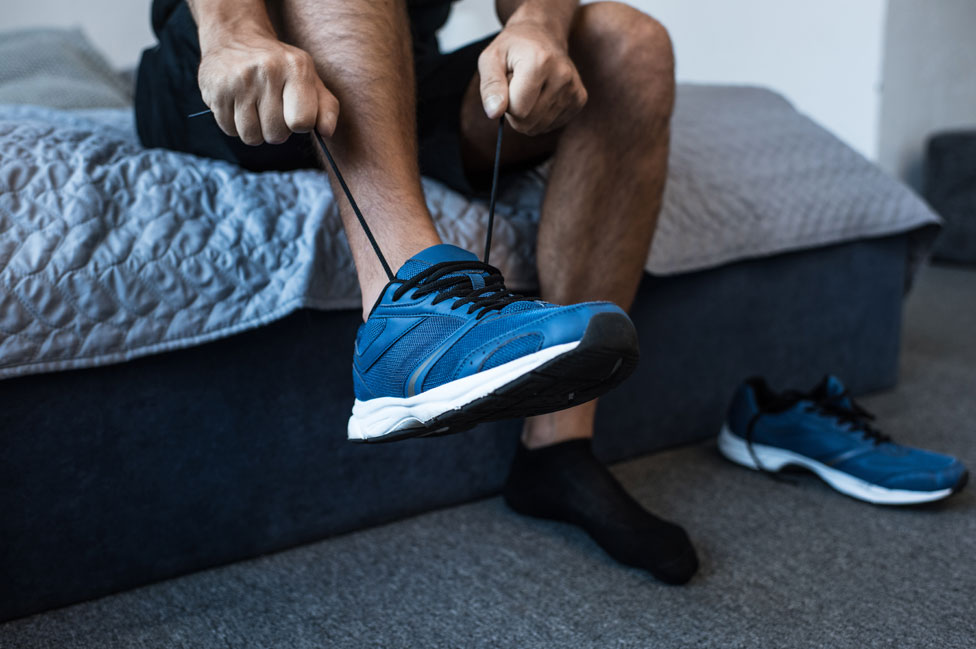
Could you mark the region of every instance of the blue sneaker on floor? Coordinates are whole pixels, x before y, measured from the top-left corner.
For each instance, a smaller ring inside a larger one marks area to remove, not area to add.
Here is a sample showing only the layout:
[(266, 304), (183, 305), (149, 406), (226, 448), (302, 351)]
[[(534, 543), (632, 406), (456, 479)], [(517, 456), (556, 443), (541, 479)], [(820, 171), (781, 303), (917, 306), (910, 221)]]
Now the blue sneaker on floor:
[(625, 312), (611, 303), (594, 302), (561, 307), (514, 294), (505, 289), (500, 272), (463, 249), (444, 244), (430, 247), (406, 262), (385, 289), (357, 334), (353, 364), (355, 402), (348, 426), (348, 438), (353, 441), (390, 441), (410, 437), (446, 434), (463, 431), (481, 422), (543, 414), (583, 403), (612, 389), (631, 373), (638, 360), (637, 332)]
[(792, 392), (776, 393), (760, 378), (750, 379), (737, 390), (719, 438), (719, 449), (728, 459), (749, 468), (773, 472), (788, 466), (803, 467), (812, 471), (837, 491), (861, 500), (877, 504), (915, 504), (943, 499), (965, 486), (968, 475), (962, 463), (953, 457), (896, 444), (870, 425), (873, 416), (851, 399), (843, 385), (836, 377), (828, 376), (809, 393)]

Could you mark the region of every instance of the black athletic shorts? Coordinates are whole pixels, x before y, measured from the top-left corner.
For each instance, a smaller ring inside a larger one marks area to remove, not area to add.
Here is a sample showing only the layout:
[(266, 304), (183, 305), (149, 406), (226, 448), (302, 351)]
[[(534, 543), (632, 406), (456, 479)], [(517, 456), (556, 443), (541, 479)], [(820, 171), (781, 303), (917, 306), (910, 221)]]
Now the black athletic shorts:
[[(222, 132), (210, 114), (192, 118), (187, 115), (206, 110), (197, 81), (200, 53), (196, 27), (186, 2), (157, 3), (153, 8), (152, 24), (159, 44), (144, 51), (138, 69), (135, 104), (137, 130), (142, 143), (148, 147), (159, 147), (232, 162), (253, 171), (284, 170), (319, 167), (312, 140), (308, 135), (294, 134), (283, 144), (252, 147)], [(464, 94), (477, 69), (478, 56), (494, 37), (489, 37), (449, 53), (438, 51), (435, 33), (418, 33), (414, 23), (414, 58), (417, 89), (417, 118), (420, 168), (422, 173), (437, 179), (462, 193), (473, 194), (474, 189), (463, 171), (460, 137), (460, 110)]]

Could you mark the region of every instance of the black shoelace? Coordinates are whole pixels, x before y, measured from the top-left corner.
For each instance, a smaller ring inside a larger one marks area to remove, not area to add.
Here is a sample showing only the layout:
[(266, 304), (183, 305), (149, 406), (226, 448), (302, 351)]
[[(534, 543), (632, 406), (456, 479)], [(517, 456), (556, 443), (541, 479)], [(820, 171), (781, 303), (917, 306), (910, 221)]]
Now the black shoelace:
[[(860, 432), (864, 441), (872, 441), (875, 446), (891, 441), (890, 437), (884, 434), (869, 423), (875, 421), (875, 416), (851, 398), (849, 391), (845, 389), (841, 394), (813, 399), (813, 404), (806, 406), (807, 412), (818, 412), (834, 419), (839, 423), (848, 425), (852, 432)], [(841, 406), (841, 401), (846, 398), (850, 406)]]
[[(392, 299), (396, 301), (412, 289), (416, 289), (412, 297), (418, 298), (431, 293), (437, 293), (432, 305), (451, 298), (458, 298), (451, 307), (451, 311), (468, 305), (467, 313), (471, 314), (478, 311), (477, 320), (493, 310), (500, 310), (512, 303), (532, 299), (511, 292), (505, 288), (503, 279), (499, 270), (481, 262), (444, 262), (434, 265), (405, 281), (393, 294)], [(469, 276), (462, 274), (473, 270), (480, 272), (484, 280), (484, 287), (474, 287)]]
[[(499, 174), (504, 121), (502, 116), (498, 125), (490, 195), (484, 257), (482, 262), (446, 262), (434, 265), (419, 272), (400, 286), (392, 295), (395, 301), (416, 287), (415, 298), (432, 293), (439, 293), (433, 304), (451, 298), (460, 298), (451, 308), (455, 309), (469, 303), (468, 314), (480, 309), (479, 319), (491, 310), (500, 310), (512, 302), (529, 299), (510, 292), (505, 288), (501, 272), (488, 264), (490, 252)], [(318, 132), (314, 131), (315, 137), (369, 241), (381, 263), (389, 280), (396, 279), (324, 140)], [(464, 273), (479, 272), (485, 279), (485, 285), (479, 287)]]
[[(841, 394), (835, 395), (818, 394), (816, 390), (806, 393), (795, 391), (787, 391), (778, 396), (771, 412), (781, 412), (804, 400), (809, 402), (803, 408), (804, 412), (815, 413), (831, 418), (843, 425), (847, 425), (852, 432), (859, 433), (865, 441), (872, 441), (875, 447), (892, 439), (870, 424), (876, 417), (850, 397), (849, 391), (845, 389)], [(746, 442), (749, 453), (758, 470), (776, 480), (791, 484), (795, 483), (764, 467), (755, 452), (753, 444), (754, 429), (758, 421), (766, 412), (760, 409), (749, 421), (746, 433)], [(846, 398), (850, 406), (840, 404)]]
[[(450, 308), (454, 309), (469, 304), (468, 314), (479, 310), (478, 319), (493, 310), (499, 310), (516, 301), (533, 300), (506, 290), (500, 270), (489, 264), (500, 167), (501, 151), (505, 119), (503, 115), (498, 125), (489, 201), (488, 220), (483, 261), (447, 262), (433, 265), (405, 281), (394, 293), (393, 300), (398, 299), (413, 287), (418, 290), (413, 294), (417, 297), (436, 292), (440, 293), (433, 303), (452, 298), (460, 299)], [(331, 168), (362, 229), (381, 264), (390, 282), (396, 278), (358, 205), (324, 139), (318, 132), (313, 130), (314, 137)], [(484, 279), (484, 286), (477, 286), (465, 273), (480, 273)], [(208, 109), (186, 116), (191, 118), (213, 112)]]

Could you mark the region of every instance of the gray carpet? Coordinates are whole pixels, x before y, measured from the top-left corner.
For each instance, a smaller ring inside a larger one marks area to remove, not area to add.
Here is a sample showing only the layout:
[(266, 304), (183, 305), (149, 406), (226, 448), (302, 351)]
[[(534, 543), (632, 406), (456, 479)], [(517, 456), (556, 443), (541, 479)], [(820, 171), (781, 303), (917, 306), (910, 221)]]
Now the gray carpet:
[[(687, 587), (665, 587), (644, 574), (612, 563), (585, 535), (566, 526), (526, 519), (509, 512), (497, 498), (424, 516), (1, 625), (0, 647), (112, 648), (117, 647), (602, 647), (976, 647), (976, 494), (972, 488), (935, 506), (895, 510), (867, 505), (837, 495), (812, 477), (800, 475), (796, 486), (783, 485), (725, 462), (710, 443), (634, 460), (615, 467), (620, 478), (646, 506), (686, 525), (700, 550), (703, 570)], [(880, 416), (882, 427), (901, 441), (952, 452), (976, 468), (976, 272), (958, 269), (926, 268), (908, 304), (899, 389), (863, 400)]]

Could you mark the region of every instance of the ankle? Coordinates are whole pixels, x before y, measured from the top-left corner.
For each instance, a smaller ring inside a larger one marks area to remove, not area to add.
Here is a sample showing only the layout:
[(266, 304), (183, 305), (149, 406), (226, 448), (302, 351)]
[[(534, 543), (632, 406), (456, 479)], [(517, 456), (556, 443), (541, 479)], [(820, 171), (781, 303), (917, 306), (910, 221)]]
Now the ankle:
[(578, 406), (541, 416), (526, 418), (521, 439), (524, 446), (528, 449), (532, 450), (556, 444), (574, 439), (587, 439), (593, 437), (596, 400)]
[[(365, 321), (390, 280), (374, 250), (366, 243), (363, 250), (356, 256), (358, 263), (360, 257), (364, 258), (362, 264), (357, 263), (357, 270), (362, 267), (358, 274), (362, 300), (362, 316)], [(388, 245), (391, 237), (385, 237), (386, 241), (380, 239), (378, 243), (391, 272), (395, 275), (403, 264), (422, 250), (441, 243), (439, 236), (431, 225), (430, 229), (422, 228), (396, 240), (394, 245)]]

